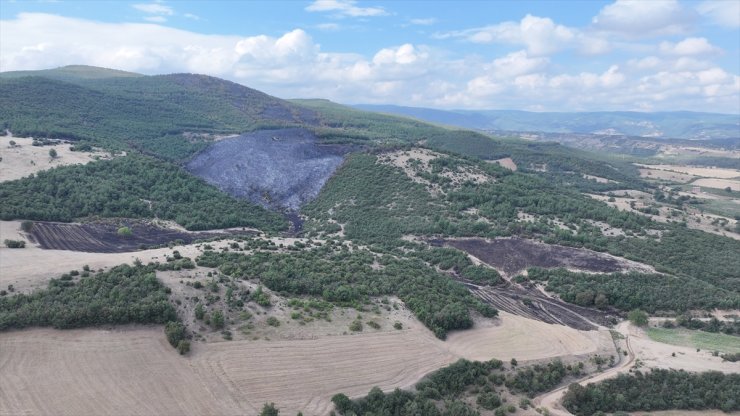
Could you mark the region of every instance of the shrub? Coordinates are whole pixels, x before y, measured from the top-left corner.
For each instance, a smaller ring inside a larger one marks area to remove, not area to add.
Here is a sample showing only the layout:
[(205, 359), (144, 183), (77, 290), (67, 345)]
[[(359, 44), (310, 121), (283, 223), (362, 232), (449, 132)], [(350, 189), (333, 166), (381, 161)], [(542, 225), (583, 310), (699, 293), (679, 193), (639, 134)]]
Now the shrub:
[(119, 236), (124, 237), (130, 237), (133, 235), (132, 231), (129, 227), (125, 226), (118, 228), (117, 233)]
[(212, 315), (210, 320), (211, 322), (211, 326), (215, 329), (221, 329), (224, 327), (225, 323), (224, 317), (222, 312), (217, 310), (218, 311), (214, 311)]
[(483, 393), (478, 396), (476, 403), (483, 408), (488, 410), (492, 410), (496, 408), (501, 405), (501, 401), (500, 397), (496, 394), (492, 392)]
[(279, 416), (279, 411), (276, 407), (274, 403), (265, 403), (260, 414), (260, 416)]
[(179, 348), (179, 343), (184, 339), (185, 335), (185, 329), (182, 323), (178, 322), (170, 321), (165, 326), (165, 333), (168, 341), (174, 348)]
[(363, 330), (363, 325), (361, 321), (359, 320), (354, 320), (349, 326), (350, 331), (357, 332), (359, 332)]
[(7, 239), (3, 241), (7, 248), (25, 248), (25, 241), (21, 240), (14, 240)]
[(395, 329), (400, 330), (403, 328), (402, 322), (396, 321), (393, 326)]
[(267, 324), (271, 326), (276, 327), (280, 326), (280, 321), (276, 318), (277, 317), (271, 316), (266, 320)]
[(186, 355), (190, 350), (190, 342), (187, 340), (180, 340), (177, 346), (177, 351), (182, 355)]
[(195, 318), (199, 320), (201, 320), (204, 318), (205, 312), (204, 308), (203, 308), (202, 304), (198, 303), (195, 307), (194, 314), (195, 312)]
[(25, 232), (30, 232), (33, 227), (33, 222), (31, 221), (22, 221), (21, 224), (21, 229)]
[(648, 324), (648, 317), (647, 313), (643, 311), (638, 309), (634, 309), (628, 313), (628, 319), (634, 324), (638, 326), (644, 326)]

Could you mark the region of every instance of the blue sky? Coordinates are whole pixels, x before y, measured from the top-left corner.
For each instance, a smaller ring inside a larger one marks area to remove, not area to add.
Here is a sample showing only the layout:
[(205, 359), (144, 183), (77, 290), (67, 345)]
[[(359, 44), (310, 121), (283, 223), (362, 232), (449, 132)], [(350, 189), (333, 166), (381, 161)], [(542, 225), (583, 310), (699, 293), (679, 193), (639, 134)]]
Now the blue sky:
[(152, 74), (176, 72), (194, 72), (223, 77), (283, 98), (318, 97), (345, 103), (384, 103), (441, 108), (522, 109), (541, 111), (626, 110), (686, 110), (740, 113), (740, 0), (698, 1), (658, 0), (634, 1), (360, 1), (338, 0), (298, 1), (158, 1), (154, 2), (78, 1), (4, 1), (0, 2), (0, 70), (39, 69), (71, 64), (89, 64)]

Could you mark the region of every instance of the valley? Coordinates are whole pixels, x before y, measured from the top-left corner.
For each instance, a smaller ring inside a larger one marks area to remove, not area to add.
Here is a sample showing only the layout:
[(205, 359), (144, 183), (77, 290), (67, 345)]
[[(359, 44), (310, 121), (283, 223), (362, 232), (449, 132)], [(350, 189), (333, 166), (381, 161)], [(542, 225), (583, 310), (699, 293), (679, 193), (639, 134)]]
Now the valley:
[[(592, 153), (551, 143), (515, 139), (354, 109), (322, 100), (282, 100), (218, 78), (189, 74), (138, 76), (90, 67), (0, 75), (0, 121), (20, 147), (3, 148), (0, 220), (0, 374), (0, 414), (258, 414), (270, 402), (287, 414), (323, 415), (384, 405), (415, 406), (423, 414), (566, 413), (580, 391), (569, 384), (623, 379), (654, 370), (655, 377), (698, 377), (716, 370), (735, 378), (740, 370), (730, 354), (659, 342), (649, 336), (659, 320), (689, 322), (722, 310), (728, 322), (691, 330), (714, 330), (735, 341), (740, 299), (740, 235), (737, 228), (738, 177), (733, 153), (704, 155), (721, 164), (684, 163), (633, 154), (628, 160), (603, 152)], [(52, 112), (32, 91), (64, 101), (79, 95), (90, 107)], [(64, 145), (33, 146), (31, 136), (66, 141), (85, 150), (72, 152)], [(89, 111), (105, 121), (82, 128)], [(663, 369), (687, 370), (691, 375), (659, 372)], [(59, 152), (47, 164), (51, 146)]]

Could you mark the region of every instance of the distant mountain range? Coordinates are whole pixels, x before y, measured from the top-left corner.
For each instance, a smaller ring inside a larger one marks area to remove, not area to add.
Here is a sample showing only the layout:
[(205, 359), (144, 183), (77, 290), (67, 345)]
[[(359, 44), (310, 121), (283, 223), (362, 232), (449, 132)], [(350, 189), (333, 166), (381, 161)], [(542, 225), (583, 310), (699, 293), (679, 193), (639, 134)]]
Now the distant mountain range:
[(430, 122), (480, 130), (519, 131), (554, 133), (568, 133), (650, 137), (655, 138), (673, 138), (699, 140), (731, 138), (740, 138), (740, 115), (691, 112), (684, 111), (647, 113), (641, 112), (620, 112), (544, 113), (510, 110), (446, 110), (388, 105), (363, 105), (353, 106), (359, 109), (412, 117)]

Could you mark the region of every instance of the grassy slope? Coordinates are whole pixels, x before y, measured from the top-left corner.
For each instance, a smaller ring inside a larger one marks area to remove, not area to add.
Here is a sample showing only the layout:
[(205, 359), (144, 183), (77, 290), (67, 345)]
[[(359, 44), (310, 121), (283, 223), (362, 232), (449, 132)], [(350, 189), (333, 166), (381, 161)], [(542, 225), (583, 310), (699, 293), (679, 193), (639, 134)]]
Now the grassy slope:
[(652, 340), (673, 345), (683, 346), (727, 353), (740, 353), (740, 337), (719, 333), (673, 328), (655, 328), (651, 327), (646, 329), (647, 334)]

